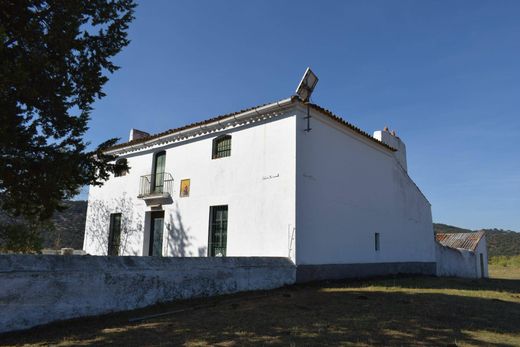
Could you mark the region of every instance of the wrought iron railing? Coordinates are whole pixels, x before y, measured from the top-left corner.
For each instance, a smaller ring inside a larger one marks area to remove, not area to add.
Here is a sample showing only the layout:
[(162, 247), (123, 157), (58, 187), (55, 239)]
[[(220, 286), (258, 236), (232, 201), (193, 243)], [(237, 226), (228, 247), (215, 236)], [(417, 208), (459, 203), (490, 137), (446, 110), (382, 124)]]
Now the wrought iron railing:
[(140, 177), (139, 195), (138, 196), (139, 198), (156, 195), (173, 195), (173, 178), (171, 174), (164, 172), (159, 172), (155, 174), (145, 175)]

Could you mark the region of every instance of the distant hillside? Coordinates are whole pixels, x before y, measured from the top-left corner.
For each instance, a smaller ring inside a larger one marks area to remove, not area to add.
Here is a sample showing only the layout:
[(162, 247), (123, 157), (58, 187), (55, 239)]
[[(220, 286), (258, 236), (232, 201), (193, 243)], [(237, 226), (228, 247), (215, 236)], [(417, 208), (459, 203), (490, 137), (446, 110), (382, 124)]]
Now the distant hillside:
[(83, 249), (83, 244), (87, 205), (87, 201), (69, 201), (64, 204), (69, 207), (62, 212), (56, 212), (52, 218), (55, 228), (56, 229), (47, 231), (42, 235), (44, 240), (43, 245), (44, 248), (59, 249), (64, 247), (68, 247), (76, 249)]
[[(68, 201), (63, 204), (69, 208), (61, 212), (56, 212), (51, 219), (55, 228), (41, 231), (41, 235), (43, 240), (42, 247), (50, 249), (60, 249), (66, 247), (82, 250), (87, 206), (87, 201)], [(16, 223), (17, 219), (13, 219), (0, 212), (0, 223), (4, 223), (8, 224), (12, 223)]]
[[(509, 256), (520, 255), (520, 233), (508, 230), (494, 229), (481, 229), (485, 232), (488, 245), (488, 252), (489, 256)], [(437, 232), (451, 233), (468, 232), (473, 232), (474, 230), (465, 229), (449, 225), (437, 223), (434, 223), (434, 231)]]

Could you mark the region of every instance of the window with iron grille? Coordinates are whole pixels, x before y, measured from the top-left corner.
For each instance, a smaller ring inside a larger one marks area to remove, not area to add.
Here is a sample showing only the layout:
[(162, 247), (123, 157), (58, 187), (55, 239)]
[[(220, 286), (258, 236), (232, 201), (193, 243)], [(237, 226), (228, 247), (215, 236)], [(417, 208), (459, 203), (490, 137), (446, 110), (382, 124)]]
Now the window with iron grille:
[(231, 135), (225, 135), (218, 137), (213, 140), (213, 144), (212, 159), (227, 157), (231, 155)]
[(115, 256), (119, 255), (120, 242), (121, 234), (121, 213), (114, 213), (110, 215), (109, 237), (108, 244), (108, 256)]
[(127, 163), (127, 159), (123, 158), (122, 159), (118, 159), (116, 162), (116, 167), (114, 171), (114, 176), (117, 177), (124, 176), (128, 174), (128, 170), (127, 169), (123, 169), (118, 166), (122, 165), (126, 165)]
[(380, 249), (380, 235), (379, 233), (375, 233), (375, 251), (379, 251)]

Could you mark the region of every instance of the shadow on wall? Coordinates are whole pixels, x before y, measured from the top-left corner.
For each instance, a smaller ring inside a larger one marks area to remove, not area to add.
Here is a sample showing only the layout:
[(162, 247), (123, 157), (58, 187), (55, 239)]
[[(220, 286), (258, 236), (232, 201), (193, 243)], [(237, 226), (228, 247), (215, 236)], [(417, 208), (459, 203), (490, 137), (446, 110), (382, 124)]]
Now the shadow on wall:
[(132, 199), (125, 194), (119, 198), (114, 198), (108, 201), (102, 200), (96, 200), (90, 203), (87, 217), (86, 238), (90, 245), (90, 249), (94, 248), (94, 253), (98, 255), (107, 255), (108, 251), (108, 244), (110, 217), (111, 213), (121, 213), (121, 233), (119, 255), (140, 255), (138, 251), (135, 247), (131, 248), (131, 240), (136, 239), (136, 235), (143, 234), (143, 221), (142, 216), (134, 212), (134, 205)]
[[(191, 237), (188, 235), (190, 228), (186, 228), (183, 223), (178, 204), (176, 204), (175, 213), (175, 219), (170, 213), (168, 222), (165, 224), (168, 232), (167, 253), (169, 256), (180, 257), (184, 257), (195, 256), (194, 252), (188, 249), (192, 246)], [(207, 251), (206, 247), (199, 247), (197, 256), (202, 257), (206, 256)]]

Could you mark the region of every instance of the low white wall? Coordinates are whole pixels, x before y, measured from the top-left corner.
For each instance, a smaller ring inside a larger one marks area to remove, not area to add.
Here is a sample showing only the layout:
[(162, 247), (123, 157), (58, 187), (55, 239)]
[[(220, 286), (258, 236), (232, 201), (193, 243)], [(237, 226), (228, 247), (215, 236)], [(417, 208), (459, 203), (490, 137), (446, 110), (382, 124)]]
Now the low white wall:
[(474, 252), (468, 251), (470, 250), (455, 249), (447, 247), (435, 242), (436, 252), (437, 272), (437, 276), (455, 277), (474, 278), (478, 278), (479, 274), (477, 266), (477, 259)]
[(23, 255), (0, 255), (0, 333), (28, 328), (58, 320), (138, 308), (166, 301), (254, 290), (271, 289), (295, 283), (295, 266), (288, 258), (268, 257), (181, 258), (72, 256)]

